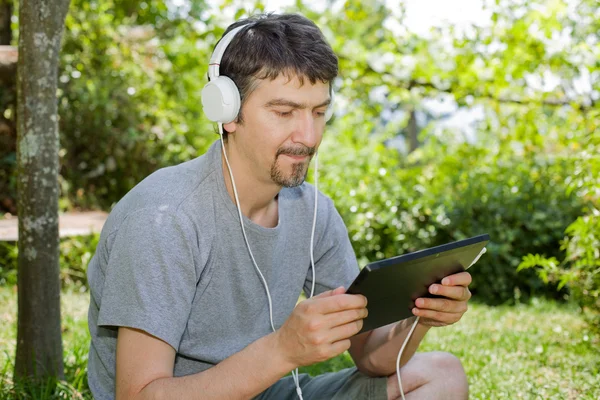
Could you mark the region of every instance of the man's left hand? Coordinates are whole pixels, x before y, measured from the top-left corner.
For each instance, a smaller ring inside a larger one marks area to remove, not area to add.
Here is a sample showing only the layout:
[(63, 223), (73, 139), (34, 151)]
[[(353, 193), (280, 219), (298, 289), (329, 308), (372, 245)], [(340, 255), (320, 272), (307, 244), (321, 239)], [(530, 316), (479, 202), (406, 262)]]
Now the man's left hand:
[(471, 275), (467, 272), (462, 272), (445, 277), (440, 284), (434, 284), (429, 287), (429, 293), (444, 297), (442, 298), (418, 298), (415, 302), (415, 306), (412, 311), (414, 315), (420, 317), (419, 324), (427, 326), (434, 326), (436, 327), (449, 325), (459, 321), (468, 308), (467, 303), (471, 296), (468, 286), (472, 281)]

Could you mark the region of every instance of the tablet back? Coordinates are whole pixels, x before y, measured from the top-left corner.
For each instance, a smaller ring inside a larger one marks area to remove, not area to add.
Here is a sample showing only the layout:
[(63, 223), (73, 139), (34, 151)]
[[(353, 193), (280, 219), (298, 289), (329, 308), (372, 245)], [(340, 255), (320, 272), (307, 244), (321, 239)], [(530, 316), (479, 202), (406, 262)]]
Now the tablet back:
[(486, 234), (463, 240), (371, 263), (364, 267), (347, 292), (351, 294), (361, 294), (367, 297), (369, 314), (364, 320), (361, 333), (385, 325), (413, 316), (412, 311), (416, 299), (420, 297), (438, 297), (428, 293), (428, 288), (431, 284), (440, 282), (444, 277), (467, 269), (478, 256), (489, 240), (489, 235)]

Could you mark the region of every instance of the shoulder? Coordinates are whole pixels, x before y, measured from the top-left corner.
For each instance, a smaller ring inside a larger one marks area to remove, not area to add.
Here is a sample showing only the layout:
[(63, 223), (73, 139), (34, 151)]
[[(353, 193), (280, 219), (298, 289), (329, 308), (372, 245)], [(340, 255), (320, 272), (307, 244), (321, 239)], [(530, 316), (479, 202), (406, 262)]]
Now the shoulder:
[(211, 154), (207, 153), (195, 159), (173, 166), (160, 169), (150, 175), (138, 184), (117, 203), (111, 212), (106, 222), (104, 231), (108, 234), (119, 229), (122, 223), (128, 220), (140, 223), (173, 223), (192, 226), (196, 224), (196, 219), (203, 218), (213, 214), (205, 212), (213, 205), (213, 195), (215, 191), (216, 177), (214, 163), (209, 159)]
[(140, 208), (154, 207), (173, 210), (179, 207), (193, 195), (205, 189), (209, 191), (208, 186), (212, 186), (211, 178), (213, 175), (214, 170), (208, 162), (205, 154), (193, 160), (182, 163), (178, 165), (164, 168), (158, 170), (143, 180), (126, 195), (120, 202), (124, 205), (135, 209)]

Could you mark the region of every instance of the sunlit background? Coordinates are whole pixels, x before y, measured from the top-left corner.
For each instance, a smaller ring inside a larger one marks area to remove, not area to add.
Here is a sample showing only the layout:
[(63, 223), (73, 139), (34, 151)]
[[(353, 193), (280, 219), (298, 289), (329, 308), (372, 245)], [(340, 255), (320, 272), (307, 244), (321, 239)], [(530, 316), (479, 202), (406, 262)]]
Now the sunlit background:
[[(600, 253), (600, 5), (597, 0), (518, 0), (294, 1), (176, 0), (166, 3), (156, 0), (73, 0), (66, 21), (59, 71), (60, 209), (65, 216), (98, 211), (103, 216), (137, 183), (159, 168), (189, 160), (202, 154), (218, 136), (202, 113), (200, 97), (212, 48), (230, 22), (261, 11), (300, 12), (319, 25), (340, 59), (340, 74), (333, 84), (336, 91), (335, 116), (328, 125), (320, 153), (319, 188), (334, 201), (347, 226), (360, 264), (484, 233), (492, 237), (487, 253), (472, 269), (473, 307), (455, 327), (431, 330), (422, 349), (451, 351), (462, 359), (470, 381), (472, 399), (517, 398), (600, 399)], [(99, 238), (95, 233), (61, 240), (61, 273), (67, 379), (65, 397), (90, 396), (85, 381), (88, 337), (85, 318), (88, 299), (85, 271)], [(16, 226), (16, 97), (14, 85), (0, 80), (0, 224)], [(10, 399), (16, 330), (16, 262), (18, 251), (14, 237), (0, 239), (0, 317), (8, 323), (0, 325), (0, 369), (4, 366), (1, 393)], [(306, 371), (319, 373), (348, 366), (350, 359), (346, 355)], [(18, 45), (19, 20), (14, 9), (11, 45)]]

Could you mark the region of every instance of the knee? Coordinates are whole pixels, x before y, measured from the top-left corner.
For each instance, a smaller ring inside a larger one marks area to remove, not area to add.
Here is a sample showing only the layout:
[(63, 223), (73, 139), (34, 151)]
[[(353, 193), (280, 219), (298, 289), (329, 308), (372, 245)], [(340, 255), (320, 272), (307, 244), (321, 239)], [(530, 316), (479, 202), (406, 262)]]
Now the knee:
[(433, 352), (431, 355), (431, 365), (438, 373), (441, 378), (445, 381), (445, 385), (457, 393), (464, 394), (464, 398), (466, 398), (468, 394), (468, 384), (466, 374), (460, 360), (455, 356), (449, 353), (443, 352)]
[(450, 353), (444, 352), (430, 352), (431, 357), (431, 361), (436, 367), (445, 371), (460, 372), (464, 374), (464, 370), (461, 361), (457, 357)]

